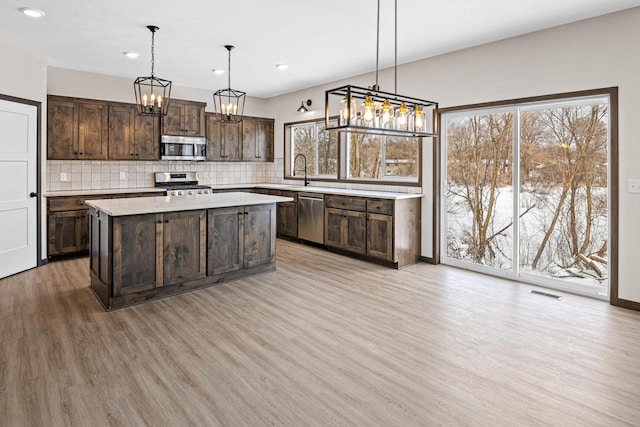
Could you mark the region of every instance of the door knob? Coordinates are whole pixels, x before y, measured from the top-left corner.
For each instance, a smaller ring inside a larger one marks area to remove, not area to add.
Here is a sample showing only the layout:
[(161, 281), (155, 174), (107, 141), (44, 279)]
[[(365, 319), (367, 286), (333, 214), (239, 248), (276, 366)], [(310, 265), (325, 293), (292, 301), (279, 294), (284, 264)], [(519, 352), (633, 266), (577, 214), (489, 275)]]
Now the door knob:
[(32, 198), (37, 197), (38, 195), (38, 193), (34, 192), (32, 192), (28, 195)]

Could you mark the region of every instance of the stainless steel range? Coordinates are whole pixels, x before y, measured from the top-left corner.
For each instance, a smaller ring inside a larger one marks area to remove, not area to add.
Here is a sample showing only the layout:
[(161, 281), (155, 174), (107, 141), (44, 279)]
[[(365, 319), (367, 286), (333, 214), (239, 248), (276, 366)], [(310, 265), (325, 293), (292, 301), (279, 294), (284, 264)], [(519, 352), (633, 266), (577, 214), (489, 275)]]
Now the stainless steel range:
[(212, 194), (211, 186), (199, 184), (199, 176), (198, 172), (155, 172), (155, 187), (165, 188), (167, 190), (166, 194), (169, 196), (175, 196), (179, 197), (194, 196), (204, 194)]

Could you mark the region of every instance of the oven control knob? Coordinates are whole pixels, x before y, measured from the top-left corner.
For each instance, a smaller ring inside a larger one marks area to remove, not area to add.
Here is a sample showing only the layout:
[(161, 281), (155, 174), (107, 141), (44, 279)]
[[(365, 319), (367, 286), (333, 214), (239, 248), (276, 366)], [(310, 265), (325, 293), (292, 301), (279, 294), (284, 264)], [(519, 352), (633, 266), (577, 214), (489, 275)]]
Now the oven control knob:
[(178, 195), (180, 196), (184, 193), (182, 191), (178, 191), (177, 194)]
[(187, 194), (189, 195), (193, 195), (195, 193), (191, 190), (189, 190)]
[(174, 190), (172, 191), (170, 191), (170, 195), (172, 196), (176, 196), (177, 194), (178, 193)]
[(202, 190), (198, 190), (197, 194), (198, 193), (199, 194), (203, 194), (203, 191)]

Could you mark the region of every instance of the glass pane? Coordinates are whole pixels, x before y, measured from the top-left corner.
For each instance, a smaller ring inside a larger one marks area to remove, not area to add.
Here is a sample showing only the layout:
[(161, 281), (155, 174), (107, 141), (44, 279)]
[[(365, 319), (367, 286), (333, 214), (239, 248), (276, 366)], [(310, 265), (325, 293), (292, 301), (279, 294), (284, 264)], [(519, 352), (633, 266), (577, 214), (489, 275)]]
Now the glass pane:
[(417, 181), (419, 170), (419, 143), (420, 139), (416, 138), (387, 137), (385, 149), (385, 177), (390, 177), (395, 179)]
[(607, 156), (608, 138), (608, 104), (595, 102), (591, 105), (549, 107), (521, 113), (520, 171), (521, 193), (519, 202), (520, 216), (520, 233), (519, 248), (521, 272), (560, 279), (578, 286), (598, 286), (601, 293), (607, 293), (608, 233), (608, 160)]
[(502, 269), (511, 269), (513, 254), (513, 203), (512, 170), (513, 113), (500, 113), (446, 118), (447, 177), (446, 206), (446, 255), (450, 258)]
[(355, 134), (349, 134), (349, 177), (356, 178), (379, 179), (381, 174), (382, 148), (382, 137), (377, 135)]
[(317, 148), (318, 156), (318, 175), (328, 175), (337, 176), (338, 140), (338, 133), (326, 131), (323, 122), (322, 124), (318, 125), (318, 143)]
[[(312, 176), (316, 175), (316, 171), (315, 167), (316, 163), (316, 151), (315, 147), (316, 141), (315, 124), (311, 124), (307, 125), (304, 125), (292, 127), (292, 163), (297, 155), (302, 154), (306, 157), (307, 169), (307, 175)], [(302, 175), (304, 168), (304, 162), (300, 158), (292, 167), (292, 174), (297, 175)]]

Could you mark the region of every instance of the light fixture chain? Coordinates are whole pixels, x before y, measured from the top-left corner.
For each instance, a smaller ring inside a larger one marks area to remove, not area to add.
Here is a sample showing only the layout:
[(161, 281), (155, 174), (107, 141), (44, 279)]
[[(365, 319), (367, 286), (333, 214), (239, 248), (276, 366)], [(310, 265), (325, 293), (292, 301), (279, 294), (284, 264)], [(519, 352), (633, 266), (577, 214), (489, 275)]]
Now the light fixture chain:
[(231, 60), (231, 49), (228, 49), (228, 88), (230, 92), (231, 87), (230, 82), (231, 78), (230, 78)]
[(376, 44), (376, 68), (375, 87), (377, 91), (379, 89), (378, 82), (379, 59), (379, 50), (380, 28), (380, 0), (378, 0), (377, 3), (377, 20), (376, 35), (377, 39)]
[(154, 45), (155, 35), (155, 31), (152, 30), (152, 35), (151, 54), (151, 76), (153, 79), (154, 75)]
[(395, 52), (394, 67), (394, 93), (398, 93), (397, 86), (397, 0), (395, 0), (394, 21), (394, 41), (395, 45), (394, 48)]

